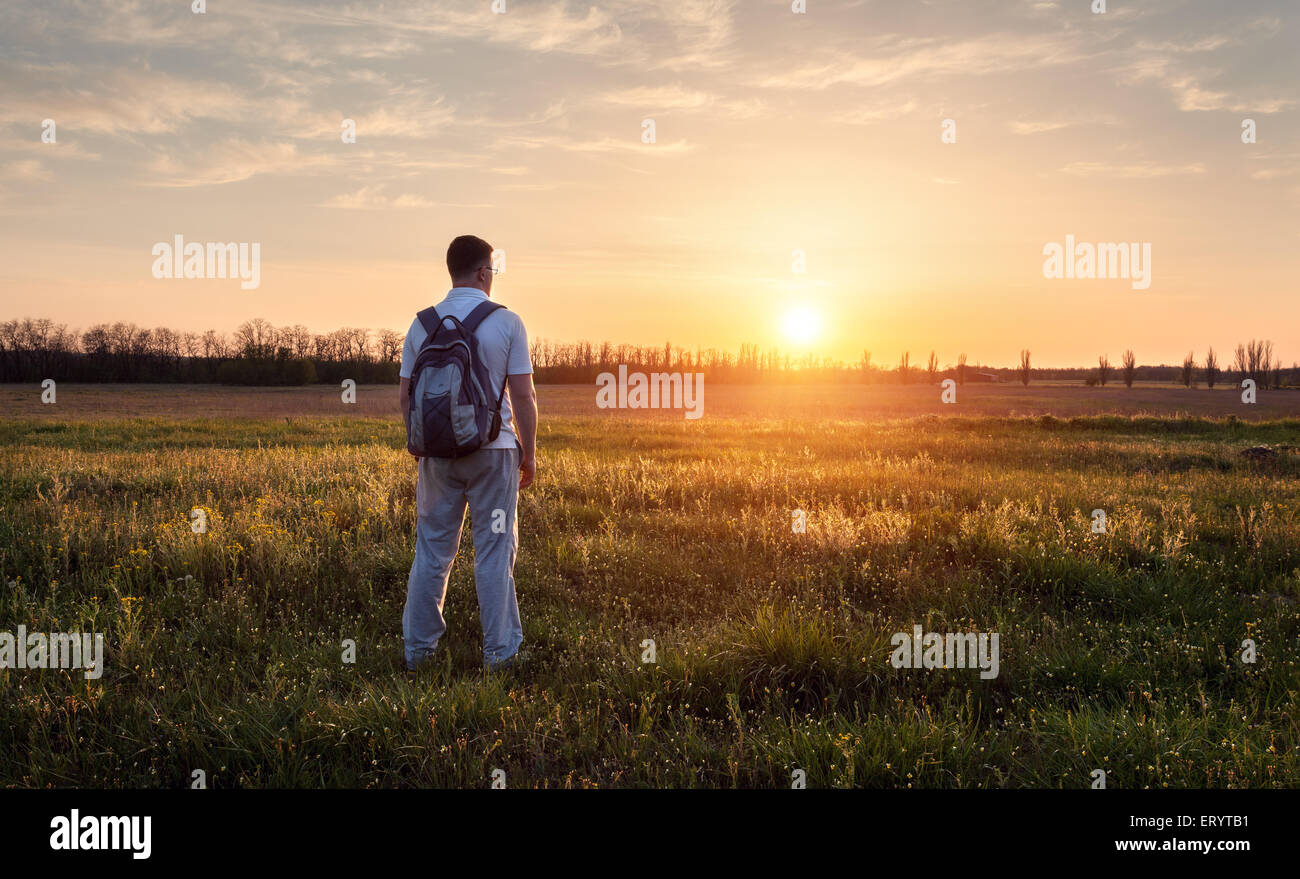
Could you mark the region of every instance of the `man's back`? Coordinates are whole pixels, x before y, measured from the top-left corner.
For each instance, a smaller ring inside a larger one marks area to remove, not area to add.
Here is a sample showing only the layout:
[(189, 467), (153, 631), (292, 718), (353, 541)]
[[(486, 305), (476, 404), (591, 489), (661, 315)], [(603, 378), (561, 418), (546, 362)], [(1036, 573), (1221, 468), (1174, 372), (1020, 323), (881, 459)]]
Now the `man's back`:
[[(523, 375), (532, 373), (526, 330), (521, 318), (506, 307), (495, 311), (482, 321), (476, 333), (480, 354), (489, 374), (491, 400), (495, 401), (509, 375)], [(455, 286), (435, 307), (440, 318), (453, 317), (461, 321), (480, 303), (490, 299), (481, 289)], [(403, 351), (400, 376), (409, 379), (417, 355), (427, 336), (425, 329), (417, 317), (408, 331)], [(486, 449), (515, 448), (517, 441), (510, 398), (507, 394), (502, 403), (502, 429), (497, 439), (481, 447)]]

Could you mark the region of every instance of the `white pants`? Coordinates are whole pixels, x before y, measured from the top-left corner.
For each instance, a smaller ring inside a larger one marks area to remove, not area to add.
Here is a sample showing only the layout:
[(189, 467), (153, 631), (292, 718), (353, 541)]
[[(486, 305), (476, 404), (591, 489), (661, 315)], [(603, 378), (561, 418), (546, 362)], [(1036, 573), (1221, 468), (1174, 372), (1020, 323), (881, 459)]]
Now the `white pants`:
[(518, 548), (517, 511), (520, 454), (517, 449), (482, 449), (460, 459), (421, 458), (419, 464), (415, 558), (410, 572), (403, 621), (406, 664), (413, 669), (429, 656), (446, 630), (443, 609), (451, 567), (459, 546), (466, 505), (471, 514), (475, 555), (474, 572), (482, 626), (484, 663), (491, 668), (515, 656), (522, 641), (522, 628), (518, 609), (513, 571)]

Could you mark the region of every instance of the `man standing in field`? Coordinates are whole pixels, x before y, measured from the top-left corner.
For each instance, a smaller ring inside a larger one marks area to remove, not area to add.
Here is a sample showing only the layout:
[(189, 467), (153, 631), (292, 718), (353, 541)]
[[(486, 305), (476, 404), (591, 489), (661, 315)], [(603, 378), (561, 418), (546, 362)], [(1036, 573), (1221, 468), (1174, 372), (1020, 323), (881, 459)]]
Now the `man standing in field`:
[[(475, 335), (494, 392), (508, 382), (509, 397), (502, 401), (500, 433), (497, 438), (462, 458), (418, 458), (416, 551), (410, 574), (403, 620), (406, 666), (412, 672), (428, 661), (446, 629), (443, 606), (452, 563), (457, 554), (466, 506), (470, 510), (475, 551), (475, 581), (481, 616), (485, 668), (494, 669), (515, 660), (523, 638), (513, 574), (518, 545), (516, 516), (518, 491), (534, 482), (537, 409), (526, 331), (521, 319), (512, 311), (501, 307), (484, 318)], [(494, 275), (491, 244), (474, 236), (460, 236), (452, 241), (445, 256), (453, 288), (435, 307), (438, 317), (464, 320), (475, 307), (489, 299)], [(412, 370), (428, 332), (417, 317), (406, 335), (400, 370), (400, 409), (405, 414), (410, 403)]]

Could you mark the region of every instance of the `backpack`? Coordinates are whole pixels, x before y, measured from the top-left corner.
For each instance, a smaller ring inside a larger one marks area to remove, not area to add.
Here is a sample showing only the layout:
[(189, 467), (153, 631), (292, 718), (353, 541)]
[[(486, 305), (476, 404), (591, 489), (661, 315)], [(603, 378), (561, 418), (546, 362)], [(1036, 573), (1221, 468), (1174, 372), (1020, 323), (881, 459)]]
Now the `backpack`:
[(411, 396), (406, 418), (408, 450), (419, 457), (458, 458), (470, 454), (498, 437), (501, 426), (501, 406), (506, 384), (504, 378), (494, 406), (490, 396), (490, 374), (480, 354), (475, 331), (488, 315), (505, 306), (492, 302), (482, 302), (462, 321), (452, 316), (440, 317), (434, 306), (420, 311), (416, 316), (429, 334), (417, 353), (411, 376)]

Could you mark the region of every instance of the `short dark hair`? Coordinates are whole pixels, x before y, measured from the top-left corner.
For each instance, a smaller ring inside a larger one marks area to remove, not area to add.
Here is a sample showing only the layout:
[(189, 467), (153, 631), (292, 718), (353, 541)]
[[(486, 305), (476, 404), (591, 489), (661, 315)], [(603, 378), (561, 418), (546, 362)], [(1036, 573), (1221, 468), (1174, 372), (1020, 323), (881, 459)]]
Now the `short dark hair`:
[(452, 281), (461, 278), (485, 262), (490, 264), (493, 251), (492, 246), (484, 240), (472, 235), (465, 235), (455, 238), (449, 245), (446, 256), (447, 267)]

